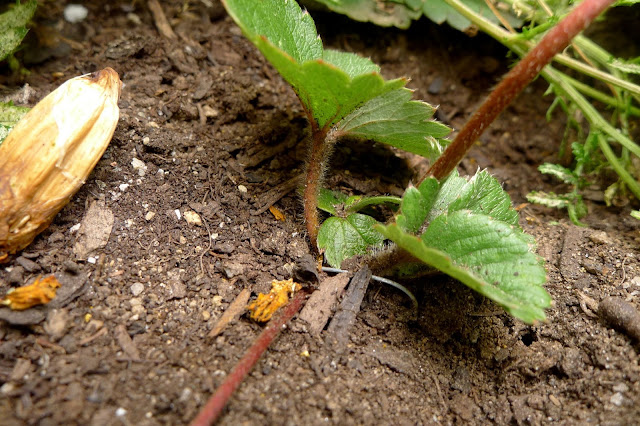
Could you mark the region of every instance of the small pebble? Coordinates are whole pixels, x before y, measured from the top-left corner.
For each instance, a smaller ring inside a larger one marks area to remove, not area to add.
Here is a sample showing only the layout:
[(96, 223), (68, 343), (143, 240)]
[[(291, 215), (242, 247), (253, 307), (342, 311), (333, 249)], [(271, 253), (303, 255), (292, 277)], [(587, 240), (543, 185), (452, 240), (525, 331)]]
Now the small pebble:
[(238, 190), (242, 193), (247, 193), (248, 191), (249, 190), (245, 187), (247, 186), (242, 185), (238, 185)]
[(41, 269), (39, 265), (35, 262), (22, 256), (21, 256), (16, 259), (16, 263), (23, 267), (26, 271), (31, 272), (35, 272), (40, 270)]
[(145, 215), (145, 219), (146, 221), (150, 221), (155, 217), (156, 213), (151, 211)]
[(132, 284), (130, 288), (131, 292), (132, 293), (134, 297), (136, 297), (142, 293), (144, 289), (144, 285), (141, 283), (137, 282), (133, 284)]
[(87, 18), (88, 14), (88, 10), (85, 6), (78, 4), (70, 4), (65, 7), (63, 14), (66, 21), (73, 24), (81, 22)]
[(147, 168), (146, 164), (142, 161), (134, 157), (131, 162), (131, 164), (134, 170), (136, 170), (139, 176), (145, 176), (147, 169)]
[(621, 406), (623, 402), (624, 398), (622, 394), (620, 392), (616, 392), (611, 396), (610, 401), (613, 404), (617, 406)]

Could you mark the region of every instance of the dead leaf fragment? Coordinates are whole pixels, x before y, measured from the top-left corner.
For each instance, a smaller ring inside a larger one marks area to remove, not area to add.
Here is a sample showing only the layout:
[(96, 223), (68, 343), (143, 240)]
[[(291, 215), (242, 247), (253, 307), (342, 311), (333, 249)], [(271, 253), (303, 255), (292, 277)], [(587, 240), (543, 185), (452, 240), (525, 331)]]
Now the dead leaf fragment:
[(301, 289), (301, 286), (293, 281), (292, 279), (281, 281), (273, 280), (271, 291), (267, 294), (260, 293), (255, 301), (249, 305), (247, 309), (251, 312), (250, 318), (259, 322), (266, 322), (270, 320), (272, 316), (279, 308), (287, 303), (289, 299), (289, 294), (293, 295), (294, 292)]
[(211, 331), (209, 332), (208, 337), (216, 337), (222, 333), (229, 323), (230, 323), (236, 319), (245, 311), (247, 302), (248, 302), (250, 295), (250, 291), (245, 288), (237, 296), (218, 320)]
[(105, 247), (109, 239), (114, 223), (114, 216), (111, 210), (108, 208), (103, 200), (99, 200), (91, 203), (82, 221), (81, 226), (78, 232), (78, 238), (73, 250), (80, 259), (84, 259), (96, 250)]
[(124, 325), (120, 324), (115, 329), (114, 334), (117, 342), (127, 356), (132, 360), (140, 360), (140, 355), (138, 350), (135, 344), (128, 333)]
[(13, 310), (24, 310), (34, 306), (49, 303), (56, 295), (56, 289), (60, 287), (60, 282), (52, 275), (43, 279), (39, 276), (32, 284), (14, 289), (9, 290), (4, 298), (0, 300), (0, 303), (7, 306)]

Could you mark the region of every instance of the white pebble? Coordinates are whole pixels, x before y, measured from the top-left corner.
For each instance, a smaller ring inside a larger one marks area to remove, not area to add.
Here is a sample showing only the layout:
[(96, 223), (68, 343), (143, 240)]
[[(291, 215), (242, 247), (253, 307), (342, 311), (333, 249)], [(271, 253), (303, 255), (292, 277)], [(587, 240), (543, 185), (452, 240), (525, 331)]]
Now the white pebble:
[(248, 190), (245, 185), (240, 185), (239, 184), (238, 189), (241, 193), (247, 193), (248, 191)]
[(146, 164), (142, 161), (134, 157), (131, 162), (133, 169), (137, 171), (139, 176), (143, 176), (146, 174), (147, 168)]
[(187, 222), (188, 223), (192, 225), (201, 226), (203, 225), (202, 221), (200, 217), (197, 213), (193, 211), (188, 210), (184, 212), (184, 217)]
[(130, 288), (131, 292), (132, 293), (134, 297), (139, 295), (143, 292), (144, 288), (144, 285), (141, 283), (137, 282), (133, 284), (132, 284)]
[(178, 220), (180, 220), (182, 216), (180, 210), (176, 208), (174, 212), (177, 217)]
[(70, 4), (65, 7), (63, 14), (66, 21), (70, 23), (77, 23), (83, 21), (88, 15), (88, 10), (85, 6), (77, 4)]

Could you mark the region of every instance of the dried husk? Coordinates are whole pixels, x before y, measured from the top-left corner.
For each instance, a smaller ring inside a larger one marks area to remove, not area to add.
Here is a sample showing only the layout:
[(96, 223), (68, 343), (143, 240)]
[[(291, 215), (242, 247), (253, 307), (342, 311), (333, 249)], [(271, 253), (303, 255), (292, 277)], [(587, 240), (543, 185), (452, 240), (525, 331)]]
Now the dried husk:
[(122, 84), (117, 73), (110, 67), (92, 74), (73, 78), (45, 97), (18, 122), (0, 146), (0, 256), (21, 250), (49, 225), (57, 213), (63, 208), (82, 185), (105, 151), (114, 133), (119, 117), (118, 101)]

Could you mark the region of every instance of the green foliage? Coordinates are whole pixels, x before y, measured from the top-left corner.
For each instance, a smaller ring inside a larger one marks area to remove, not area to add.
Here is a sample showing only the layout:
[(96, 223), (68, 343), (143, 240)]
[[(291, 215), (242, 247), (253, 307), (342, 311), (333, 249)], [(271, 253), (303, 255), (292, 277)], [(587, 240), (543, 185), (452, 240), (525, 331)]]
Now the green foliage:
[[(517, 212), (512, 208), (510, 199), (498, 182), (484, 170), (468, 180), (453, 173), (441, 182), (429, 177), (417, 187), (408, 187), (402, 199), (389, 196), (366, 197), (346, 195), (314, 186), (322, 176), (324, 146), (344, 137), (376, 141), (431, 158), (438, 157), (447, 141), (440, 139), (450, 133), (447, 127), (432, 120), (434, 109), (426, 103), (411, 100), (412, 92), (404, 87), (406, 81), (402, 79), (387, 81), (380, 76), (378, 67), (369, 60), (349, 53), (324, 50), (311, 19), (293, 0), (223, 0), (228, 11), (247, 36), (292, 86), (303, 104), (311, 122), (313, 137), (311, 158), (318, 158), (318, 164), (309, 163), (304, 193), (307, 230), (331, 266), (338, 267), (348, 258), (382, 247), (387, 237), (427, 266), (439, 269), (500, 304), (513, 315), (529, 323), (544, 319), (544, 308), (549, 307), (550, 299), (542, 286), (547, 276), (540, 258), (534, 253), (534, 241), (519, 228)], [(382, 203), (401, 207), (396, 222), (385, 226), (364, 213), (368, 207)], [(403, 275), (416, 270), (416, 262), (407, 265), (392, 265)], [(332, 215), (318, 228), (317, 208)], [(406, 0), (413, 7), (423, 7), (421, 0)]]
[[(501, 305), (511, 314), (528, 323), (544, 319), (544, 309), (550, 305), (550, 298), (542, 286), (546, 280), (546, 273), (541, 260), (535, 253), (533, 238), (524, 233), (517, 223), (517, 213), (511, 206), (510, 200), (497, 181), (483, 170), (469, 180), (453, 175), (441, 184), (434, 179), (427, 179), (417, 188), (409, 188), (403, 197), (400, 214), (396, 219), (396, 223), (385, 226), (380, 225), (375, 228), (412, 255), (427, 264), (459, 280), (471, 288)], [(423, 219), (426, 219), (427, 228), (422, 233)]]
[[(413, 20), (419, 19), (422, 15), (439, 24), (446, 22), (454, 28), (462, 31), (466, 30), (472, 25), (471, 21), (463, 16), (443, 0), (401, 0), (387, 1), (365, 0), (315, 0), (335, 12), (347, 15), (351, 18), (360, 21), (371, 22), (381, 26), (395, 26), (399, 28), (408, 28)], [(465, 4), (486, 18), (499, 23), (484, 0), (464, 0)], [(514, 14), (506, 13), (505, 17), (511, 26), (519, 27), (523, 22)]]
[[(563, 152), (569, 138), (573, 139), (574, 164), (571, 169), (572, 175), (581, 181), (580, 185), (571, 184), (575, 189), (566, 195), (536, 193), (530, 200), (567, 209), (572, 220), (577, 223), (587, 209), (579, 195), (589, 175), (612, 170), (619, 178), (605, 190), (605, 198), (608, 203), (614, 198), (634, 197), (640, 200), (640, 171), (636, 165), (640, 156), (640, 145), (631, 139), (635, 123), (640, 115), (640, 86), (632, 79), (640, 73), (640, 58), (617, 58), (585, 36), (576, 36), (570, 49), (556, 57), (557, 62), (584, 75), (578, 80), (547, 65), (540, 73), (550, 84), (550, 91), (555, 97), (548, 118), (557, 105), (567, 114), (567, 126), (559, 154), (559, 158), (565, 158)], [(553, 26), (575, 6), (575, 2), (568, 0), (549, 0), (542, 2), (531, 0), (506, 0), (495, 4), (494, 11), (489, 8), (485, 0), (395, 0), (390, 2), (374, 0), (317, 0), (336, 12), (344, 13), (357, 20), (369, 21), (382, 25), (395, 25), (403, 28), (422, 14), (437, 23), (447, 22), (456, 29), (465, 30), (471, 25), (488, 34), (518, 55), (523, 56)], [(637, 4), (639, 0), (620, 0), (613, 6), (631, 6)], [(583, 135), (584, 121), (588, 122), (591, 134)], [(388, 6), (390, 15), (383, 17)]]
[(324, 221), (318, 235), (318, 247), (324, 251), (325, 258), (330, 265), (339, 268), (341, 264), (344, 260), (356, 255), (365, 254), (371, 247), (380, 247), (384, 241), (384, 237), (372, 227), (378, 222), (370, 216), (358, 213), (348, 215), (344, 218), (338, 217), (331, 217)]
[(18, 0), (14, 6), (6, 12), (0, 15), (0, 61), (5, 59), (16, 50), (22, 40), (28, 32), (26, 25), (35, 12), (37, 5), (37, 0), (30, 0), (21, 4)]
[[(327, 132), (335, 126), (334, 137), (347, 136), (369, 139), (388, 144), (431, 158), (437, 156), (441, 152), (443, 141), (439, 139), (449, 133), (449, 129), (443, 125), (430, 120), (435, 110), (427, 104), (411, 100), (411, 92), (404, 88), (406, 79), (385, 80), (379, 73), (379, 67), (369, 60), (350, 53), (324, 50), (311, 17), (292, 0), (223, 0), (226, 8), (248, 38), (252, 41), (283, 77), (294, 89), (318, 130)], [(387, 126), (379, 126), (380, 117), (387, 114), (390, 122)], [(392, 126), (391, 121), (401, 124)]]
[(15, 124), (29, 111), (29, 108), (25, 107), (16, 106), (11, 102), (8, 103), (0, 102), (0, 144), (1, 144)]

